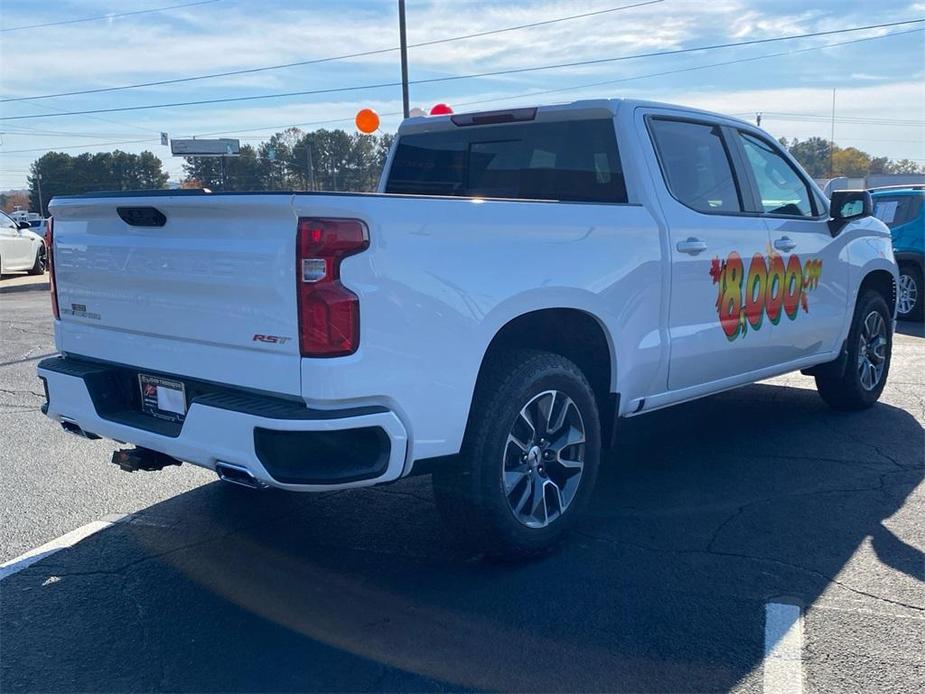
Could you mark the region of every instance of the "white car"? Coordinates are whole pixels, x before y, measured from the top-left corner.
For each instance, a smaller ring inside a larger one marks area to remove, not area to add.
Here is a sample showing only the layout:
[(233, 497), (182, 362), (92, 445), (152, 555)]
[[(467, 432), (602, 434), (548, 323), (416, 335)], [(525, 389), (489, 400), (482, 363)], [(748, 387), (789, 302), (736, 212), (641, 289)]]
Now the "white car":
[(0, 275), (10, 272), (25, 271), (32, 275), (40, 275), (45, 272), (46, 256), (44, 240), (39, 234), (33, 231), (30, 222), (26, 221), (17, 222), (5, 213), (0, 212)]
[(229, 483), (309, 492), (387, 483), (413, 474), (432, 473), (437, 504), (451, 525), (485, 552), (510, 556), (541, 552), (558, 540), (591, 495), (602, 450), (620, 437), (614, 422), (798, 369), (814, 375), (822, 399), (837, 409), (862, 409), (875, 404), (888, 378), (898, 273), (887, 227), (872, 216), (869, 192), (838, 191), (830, 203), (795, 161), (766, 133), (739, 119), (675, 106), (628, 100), (597, 100), (557, 106), (406, 119), (400, 127), (377, 194), (324, 193), (216, 194), (200, 191), (165, 191), (54, 198), (51, 270), (56, 342), (61, 355), (37, 365), (48, 395), (45, 412), (70, 432), (135, 444), (113, 458), (124, 470), (155, 469), (185, 461), (214, 470)]

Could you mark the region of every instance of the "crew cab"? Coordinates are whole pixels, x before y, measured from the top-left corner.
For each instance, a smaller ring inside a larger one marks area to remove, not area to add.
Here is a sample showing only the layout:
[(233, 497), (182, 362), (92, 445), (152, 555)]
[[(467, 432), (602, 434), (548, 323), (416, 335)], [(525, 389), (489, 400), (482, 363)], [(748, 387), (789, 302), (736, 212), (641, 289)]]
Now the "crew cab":
[(131, 443), (137, 448), (116, 453), (114, 461), (130, 471), (184, 461), (214, 470), (227, 482), (308, 492), (388, 483), (413, 474), (432, 474), (438, 509), (454, 530), (486, 553), (513, 556), (543, 552), (561, 538), (591, 494), (602, 451), (619, 438), (618, 421), (795, 370), (813, 374), (823, 399), (837, 409), (864, 409), (877, 401), (889, 373), (897, 276), (888, 227), (873, 216), (867, 191), (839, 191), (830, 201), (772, 137), (742, 120), (677, 106), (630, 100), (592, 100), (552, 106), (407, 119), (401, 124), (377, 193), (215, 193), (196, 191), (97, 194), (53, 199), (49, 241), (57, 355), (37, 365), (47, 392), (46, 414), (73, 433)]

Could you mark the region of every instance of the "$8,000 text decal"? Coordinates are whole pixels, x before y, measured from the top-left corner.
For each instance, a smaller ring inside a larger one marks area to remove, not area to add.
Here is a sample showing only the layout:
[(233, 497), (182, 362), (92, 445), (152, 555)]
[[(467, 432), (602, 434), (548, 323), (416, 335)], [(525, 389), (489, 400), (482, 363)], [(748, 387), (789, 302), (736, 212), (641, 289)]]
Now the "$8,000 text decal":
[(722, 328), (729, 342), (745, 336), (749, 327), (755, 330), (761, 329), (765, 315), (773, 324), (777, 324), (784, 313), (789, 320), (795, 320), (801, 308), (804, 312), (809, 313), (808, 292), (818, 287), (822, 269), (822, 260), (810, 259), (803, 264), (797, 254), (790, 255), (786, 262), (782, 256), (772, 251), (767, 262), (761, 253), (755, 253), (751, 259), (746, 274), (743, 259), (733, 250), (724, 261), (714, 257), (709, 274), (717, 288), (716, 307)]

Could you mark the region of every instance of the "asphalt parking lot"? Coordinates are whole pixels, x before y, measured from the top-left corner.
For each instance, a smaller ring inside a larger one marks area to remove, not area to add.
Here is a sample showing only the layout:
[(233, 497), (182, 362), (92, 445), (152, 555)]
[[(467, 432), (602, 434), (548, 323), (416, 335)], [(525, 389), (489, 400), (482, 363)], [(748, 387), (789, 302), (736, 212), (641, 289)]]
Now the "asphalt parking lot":
[[(115, 444), (70, 437), (43, 417), (35, 363), (54, 351), (47, 295), (23, 289), (0, 282), (0, 563), (86, 524), (103, 519), (116, 522), (72, 547), (49, 556), (0, 582), (0, 690), (9, 691), (438, 691), (463, 689), (537, 691), (775, 691), (774, 671), (796, 672), (805, 692), (925, 692), (925, 459), (925, 343), (921, 328), (900, 324), (890, 379), (880, 405), (862, 414), (830, 412), (806, 377), (794, 374), (624, 423), (619, 448), (605, 460), (593, 505), (570, 540), (551, 557), (521, 565), (493, 565), (459, 548), (438, 522), (426, 476), (382, 488), (311, 496), (248, 492), (220, 484), (210, 473), (189, 466), (129, 476), (107, 462)], [(767, 652), (773, 605), (797, 605), (801, 611), (798, 640)]]

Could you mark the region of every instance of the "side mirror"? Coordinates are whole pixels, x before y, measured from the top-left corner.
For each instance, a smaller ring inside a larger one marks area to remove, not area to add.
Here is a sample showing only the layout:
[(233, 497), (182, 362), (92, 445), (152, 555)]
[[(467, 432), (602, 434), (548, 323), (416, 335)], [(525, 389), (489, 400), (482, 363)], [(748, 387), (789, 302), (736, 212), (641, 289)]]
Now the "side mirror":
[(831, 192), (829, 228), (833, 236), (837, 235), (846, 224), (853, 220), (873, 215), (873, 203), (870, 193), (865, 190), (839, 190)]
[(26, 229), (30, 229), (31, 227), (30, 223), (25, 221), (22, 221), (17, 223), (17, 228), (21, 230)]

